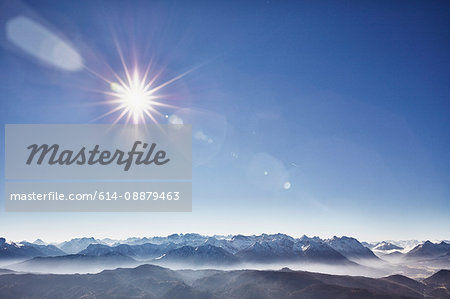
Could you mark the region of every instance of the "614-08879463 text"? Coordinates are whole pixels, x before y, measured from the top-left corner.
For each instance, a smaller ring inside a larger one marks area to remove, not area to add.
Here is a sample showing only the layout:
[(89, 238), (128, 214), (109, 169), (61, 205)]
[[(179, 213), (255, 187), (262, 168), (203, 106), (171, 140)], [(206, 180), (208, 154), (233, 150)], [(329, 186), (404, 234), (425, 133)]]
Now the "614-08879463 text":
[(113, 192), (107, 191), (97, 191), (90, 193), (73, 193), (67, 194), (60, 192), (50, 191), (52, 192), (40, 193), (35, 192), (25, 193), (11, 193), (8, 200), (15, 201), (63, 201), (67, 200), (72, 201), (74, 200), (79, 201), (91, 201), (95, 200), (104, 201), (114, 201), (118, 200), (133, 201), (178, 201), (181, 197), (180, 191), (159, 192), (153, 191), (140, 191), (142, 192), (135, 191), (131, 192), (129, 191), (121, 193), (114, 191)]

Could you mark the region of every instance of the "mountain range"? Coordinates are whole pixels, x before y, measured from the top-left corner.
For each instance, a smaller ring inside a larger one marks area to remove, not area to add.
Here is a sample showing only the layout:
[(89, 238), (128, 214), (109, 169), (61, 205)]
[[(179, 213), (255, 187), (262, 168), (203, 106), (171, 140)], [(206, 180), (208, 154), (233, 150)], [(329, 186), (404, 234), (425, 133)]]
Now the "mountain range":
[[(248, 236), (238, 235), (227, 237), (208, 237), (195, 234), (189, 234), (181, 235), (175, 234), (165, 237), (143, 238), (126, 239), (132, 245), (115, 242), (107, 246), (103, 241), (92, 238), (78, 238), (55, 245), (45, 244), (39, 239), (39, 244), (31, 243), (24, 241), (17, 243), (10, 242), (5, 250), (0, 253), (0, 258), (7, 258), (11, 256), (27, 258), (45, 257), (47, 261), (51, 259), (62, 260), (61, 256), (69, 255), (72, 260), (74, 255), (99, 257), (104, 256), (123, 256), (139, 261), (150, 261), (162, 264), (207, 265), (230, 265), (244, 262), (251, 263), (270, 263), (292, 261), (300, 261), (351, 264), (350, 260), (354, 258), (378, 259), (371, 250), (365, 247), (356, 239), (346, 237), (323, 240), (317, 237), (307, 237), (295, 238), (282, 234), (264, 234), (257, 236)], [(2, 244), (6, 244), (4, 238)]]
[[(192, 233), (190, 234), (175, 234), (164, 237), (129, 238), (122, 241), (107, 239), (100, 240), (93, 238), (79, 238), (57, 244), (48, 244), (39, 239), (32, 243), (25, 241), (16, 243), (0, 238), (0, 260), (4, 266), (12, 270), (59, 273), (91, 273), (118, 267), (134, 267), (141, 264), (149, 263), (174, 268), (221, 268), (234, 269), (259, 265), (276, 267), (310, 264), (318, 264), (357, 267), (371, 267), (380, 268), (385, 266), (386, 261), (400, 261), (404, 266), (419, 265), (425, 274), (437, 268), (450, 268), (450, 244), (445, 242), (435, 243), (428, 241), (417, 245), (406, 253), (398, 251), (401, 247), (390, 241), (380, 242), (371, 246), (354, 238), (344, 236), (325, 239), (304, 236), (296, 238), (283, 234), (267, 234), (246, 236), (242, 235), (224, 236), (205, 236)], [(396, 273), (397, 269), (389, 269), (390, 273)], [(400, 273), (406, 273), (404, 269)]]
[(97, 274), (80, 274), (64, 275), (50, 274), (46, 275), (13, 273), (0, 275), (0, 298), (184, 298), (188, 299), (193, 298), (203, 299), (212, 298), (361, 298), (448, 298), (449, 292), (450, 270), (442, 270), (421, 281), (417, 281), (401, 275), (390, 276), (376, 279), (356, 276), (341, 276), (290, 270), (286, 268), (276, 271), (240, 270), (230, 271), (208, 270), (173, 270), (153, 265), (143, 265), (136, 268), (119, 269), (103, 271)]

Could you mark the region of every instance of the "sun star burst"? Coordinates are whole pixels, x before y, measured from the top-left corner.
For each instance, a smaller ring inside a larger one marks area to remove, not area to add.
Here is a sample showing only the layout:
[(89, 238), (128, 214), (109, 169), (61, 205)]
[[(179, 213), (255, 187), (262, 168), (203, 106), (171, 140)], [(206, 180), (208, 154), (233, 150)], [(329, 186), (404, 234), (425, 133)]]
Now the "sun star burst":
[(153, 107), (161, 103), (156, 102), (157, 96), (152, 92), (151, 85), (146, 82), (144, 77), (141, 78), (137, 70), (135, 70), (132, 77), (128, 80), (128, 84), (125, 84), (121, 79), (121, 83), (112, 82), (110, 86), (112, 93), (109, 95), (113, 98), (109, 102), (116, 105), (116, 109), (121, 112), (117, 121), (126, 115), (126, 120), (127, 122), (131, 120), (134, 124), (145, 122), (147, 116), (155, 122), (154, 114), (159, 112)]
[(119, 53), (123, 67), (125, 78), (120, 77), (117, 73), (113, 72), (112, 73), (116, 80), (112, 81), (97, 73), (90, 69), (88, 69), (91, 73), (109, 84), (109, 91), (100, 91), (109, 98), (105, 101), (100, 102), (100, 104), (106, 104), (114, 107), (96, 119), (100, 119), (113, 114), (118, 114), (112, 123), (117, 123), (123, 119), (125, 123), (144, 124), (149, 119), (157, 125), (158, 122), (156, 117), (166, 117), (156, 108), (179, 108), (179, 107), (162, 102), (165, 97), (159, 91), (188, 74), (191, 70), (185, 72), (169, 80), (159, 84), (155, 84), (163, 70), (158, 71), (153, 76), (149, 76), (151, 63), (147, 67), (142, 73), (136, 66), (131, 73), (124, 60), (120, 49)]

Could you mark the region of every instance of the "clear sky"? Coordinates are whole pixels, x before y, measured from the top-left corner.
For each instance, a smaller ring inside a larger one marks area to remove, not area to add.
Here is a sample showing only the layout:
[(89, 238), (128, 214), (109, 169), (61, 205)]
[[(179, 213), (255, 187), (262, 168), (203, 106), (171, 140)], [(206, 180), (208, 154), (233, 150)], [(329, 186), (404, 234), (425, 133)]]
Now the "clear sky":
[[(111, 123), (118, 114), (95, 120), (111, 108), (97, 103), (105, 100), (105, 95), (96, 91), (107, 91), (110, 87), (92, 72), (113, 80), (111, 69), (124, 76), (116, 45), (120, 46), (127, 63), (142, 69), (152, 60), (152, 72), (161, 71), (160, 83), (192, 69), (187, 75), (162, 90), (167, 102), (180, 108), (161, 108), (162, 114), (180, 118), (194, 126), (193, 213), (5, 213), (4, 208), (4, 178), (1, 185), (0, 235), (16, 240), (41, 238), (50, 242), (84, 236), (119, 238), (189, 232), (208, 234), (251, 234), (283, 232), (295, 236), (304, 235), (326, 237), (346, 235), (369, 241), (387, 239), (450, 239), (450, 75), (450, 4), (445, 1), (328, 1), (26, 1), (0, 5), (0, 123)], [(53, 34), (50, 41), (60, 38), (69, 44), (72, 57), (59, 56), (35, 40), (38, 34), (24, 30), (18, 15), (33, 21), (34, 29), (44, 28)], [(4, 130), (1, 130), (0, 162), (4, 166)], [(158, 122), (167, 123), (167, 118), (159, 117)]]

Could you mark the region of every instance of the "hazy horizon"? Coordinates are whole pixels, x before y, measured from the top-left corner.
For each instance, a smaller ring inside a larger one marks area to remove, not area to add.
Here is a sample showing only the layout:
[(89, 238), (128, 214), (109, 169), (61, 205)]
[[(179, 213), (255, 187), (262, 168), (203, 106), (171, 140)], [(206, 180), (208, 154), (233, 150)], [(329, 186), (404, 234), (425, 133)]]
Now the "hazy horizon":
[(57, 244), (75, 239), (88, 238), (92, 238), (99, 240), (110, 239), (116, 241), (124, 241), (130, 238), (140, 238), (167, 237), (173, 234), (183, 235), (188, 234), (198, 234), (202, 236), (213, 237), (213, 236), (220, 237), (226, 237), (238, 235), (251, 236), (259, 236), (265, 234), (269, 235), (278, 234), (284, 234), (294, 238), (300, 238), (304, 236), (311, 237), (318, 237), (323, 240), (335, 237), (341, 238), (342, 237), (349, 237), (357, 239), (360, 242), (374, 243), (386, 241), (417, 241), (421, 242), (430, 241), (434, 243), (444, 241), (449, 241), (449, 238), (427, 238), (391, 239), (387, 238), (383, 239), (371, 240), (362, 239), (349, 235), (339, 235), (323, 236), (311, 234), (312, 235), (304, 234), (298, 234), (296, 235), (279, 232), (267, 233), (268, 232), (246, 234), (242, 233), (218, 234), (205, 234), (194, 232), (176, 232), (168, 234), (137, 235), (131, 235), (120, 237), (103, 236), (85, 235), (77, 235), (72, 237), (68, 237), (60, 239), (55, 239), (40, 237), (20, 238), (9, 238), (7, 234), (0, 235), (0, 238), (4, 238), (8, 241), (12, 241), (16, 243), (22, 241), (33, 242), (39, 239), (40, 240), (48, 244)]

